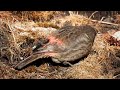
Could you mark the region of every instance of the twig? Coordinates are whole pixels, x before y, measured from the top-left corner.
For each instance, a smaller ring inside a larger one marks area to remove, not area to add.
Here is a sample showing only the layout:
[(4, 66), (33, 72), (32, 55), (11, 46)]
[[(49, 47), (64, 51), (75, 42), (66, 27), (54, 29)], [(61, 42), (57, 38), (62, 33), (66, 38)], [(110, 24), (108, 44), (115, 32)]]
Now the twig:
[(106, 17), (102, 17), (100, 21), (104, 21), (102, 20)]
[(99, 11), (94, 11), (96, 12), (93, 12), (89, 18), (90, 20), (91, 18), (94, 14), (98, 12)]
[(115, 26), (119, 26), (119, 24), (116, 24), (108, 22), (100, 21), (96, 20), (92, 20), (90, 21), (97, 22), (103, 24), (114, 25)]

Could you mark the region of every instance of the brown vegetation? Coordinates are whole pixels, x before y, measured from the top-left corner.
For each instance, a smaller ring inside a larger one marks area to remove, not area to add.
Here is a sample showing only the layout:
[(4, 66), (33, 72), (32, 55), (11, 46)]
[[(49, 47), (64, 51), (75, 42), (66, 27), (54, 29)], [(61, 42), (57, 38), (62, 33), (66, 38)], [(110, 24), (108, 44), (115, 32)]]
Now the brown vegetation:
[[(119, 21), (120, 23), (119, 15), (116, 16), (115, 23), (111, 23), (102, 21), (94, 20), (88, 17), (78, 14), (74, 14), (66, 15), (64, 12), (54, 11), (10, 11), (12, 12), (6, 11), (1, 11), (0, 14), (0, 22), (2, 27), (0, 27), (1, 31), (0, 32), (1, 38), (3, 34), (4, 35), (4, 39), (0, 38), (0, 40), (3, 40), (3, 41), (0, 42), (0, 55), (1, 59), (0, 66), (0, 78), (3, 79), (11, 79), (9, 78), (16, 79), (44, 79), (42, 78), (48, 79), (52, 78), (52, 79), (73, 78), (86, 79), (88, 78), (93, 79), (97, 78), (98, 79), (106, 79), (119, 78), (120, 70), (120, 56), (119, 51), (120, 53), (120, 49), (119, 45), (112, 44), (110, 43), (117, 42), (110, 38), (113, 33), (112, 31), (116, 32), (117, 31), (119, 30)], [(84, 24), (90, 25), (96, 29), (98, 33), (95, 39), (94, 44), (91, 51), (89, 55), (71, 67), (67, 67), (57, 64), (53, 63), (50, 58), (46, 59), (41, 59), (33, 63), (27, 67), (21, 70), (16, 70), (6, 63), (7, 62), (14, 59), (16, 61), (15, 63), (19, 62), (19, 59), (17, 62), (17, 58), (23, 58), (28, 56), (31, 54), (32, 50), (31, 48), (38, 42), (38, 39), (43, 38), (43, 37), (48, 35), (54, 31), (57, 30), (65, 25), (68, 25), (77, 26), (81, 25)], [(7, 61), (1, 56), (8, 55)], [(1, 42), (5, 42), (9, 45), (3, 44)], [(7, 49), (2, 49), (4, 48), (4, 47), (5, 45)], [(3, 53), (4, 50), (5, 50), (5, 53)], [(6, 52), (10, 51), (7, 54)], [(5, 22), (5, 26), (3, 25)], [(5, 38), (6, 41), (4, 41)]]

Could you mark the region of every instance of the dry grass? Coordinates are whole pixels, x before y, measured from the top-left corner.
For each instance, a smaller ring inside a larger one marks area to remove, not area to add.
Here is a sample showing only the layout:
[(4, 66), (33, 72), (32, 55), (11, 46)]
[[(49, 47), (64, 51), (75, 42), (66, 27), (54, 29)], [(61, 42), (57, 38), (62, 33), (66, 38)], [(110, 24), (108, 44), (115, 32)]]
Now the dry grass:
[[(11, 78), (16, 79), (42, 79), (58, 79), (67, 78), (92, 79), (111, 79), (113, 78), (120, 73), (119, 65), (120, 63), (119, 58), (116, 57), (116, 55), (120, 50), (120, 48), (116, 46), (110, 46), (108, 42), (106, 42), (105, 34), (101, 32), (108, 32), (106, 31), (115, 29), (114, 27), (96, 22), (93, 22), (92, 19), (82, 16), (83, 15), (73, 14), (73, 13), (68, 16), (65, 16), (63, 12), (53, 11), (42, 11), (38, 12), (34, 11), (29, 12), (25, 11), (18, 12), (18, 11), (9, 12), (5, 11), (7, 12), (1, 12), (0, 14), (2, 22), (3, 21), (10, 22), (6, 24), (8, 24), (13, 33), (11, 35), (15, 37), (12, 40), (14, 44), (18, 46), (19, 50), (20, 45), (24, 42), (26, 42), (26, 38), (35, 39), (35, 40), (43, 36), (46, 36), (64, 26), (65, 25), (69, 25), (78, 26), (83, 24), (87, 24), (93, 26), (97, 31), (102, 33), (96, 36), (92, 50), (89, 55), (85, 58), (81, 60), (76, 64), (71, 67), (65, 67), (58, 65), (51, 65), (50, 59), (48, 62), (43, 61), (38, 67), (33, 64), (24, 69), (20, 71), (14, 69), (9, 66), (3, 62), (0, 62), (0, 78), (3, 79), (7, 79)], [(23, 50), (29, 50), (27, 46), (27, 48)], [(8, 17), (7, 18), (7, 19), (4, 18)], [(21, 51), (22, 52), (23, 48)]]
[(24, 21), (28, 21), (31, 20), (37, 22), (42, 22), (51, 21), (49, 20), (53, 19), (57, 17), (60, 17), (65, 16), (63, 12), (55, 11), (12, 11), (12, 14), (15, 15), (16, 15)]

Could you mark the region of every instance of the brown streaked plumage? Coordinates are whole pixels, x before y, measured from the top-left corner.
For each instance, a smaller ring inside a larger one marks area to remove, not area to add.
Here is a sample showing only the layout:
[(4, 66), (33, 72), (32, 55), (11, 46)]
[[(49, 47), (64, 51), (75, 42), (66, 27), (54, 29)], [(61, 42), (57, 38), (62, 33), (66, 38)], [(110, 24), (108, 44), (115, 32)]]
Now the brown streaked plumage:
[(82, 59), (80, 58), (87, 56), (89, 53), (92, 47), (96, 34), (96, 30), (92, 27), (88, 25), (83, 25), (79, 26), (66, 26), (62, 28), (59, 30), (58, 30), (47, 37), (48, 40), (49, 38), (49, 42), (42, 47), (38, 48), (36, 53), (35, 51), (32, 56), (30, 56), (16, 65), (15, 68), (20, 69), (32, 62), (36, 60), (37, 59), (45, 57), (51, 57), (54, 62), (58, 63), (74, 61), (78, 59)]

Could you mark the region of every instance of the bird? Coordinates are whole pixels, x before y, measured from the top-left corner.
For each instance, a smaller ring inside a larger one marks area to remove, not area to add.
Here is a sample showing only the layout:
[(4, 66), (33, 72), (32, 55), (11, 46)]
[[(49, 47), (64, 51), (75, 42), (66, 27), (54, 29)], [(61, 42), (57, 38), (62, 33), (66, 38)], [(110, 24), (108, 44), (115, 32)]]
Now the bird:
[(44, 44), (43, 46), (39, 48), (37, 46), (37, 49), (33, 54), (17, 64), (17, 65), (14, 66), (14, 68), (19, 69), (21, 69), (27, 65), (38, 59), (42, 58), (51, 57), (53, 62), (58, 63), (65, 63), (77, 60), (82, 58), (88, 55), (91, 50), (91, 49), (93, 45), (96, 34), (97, 34), (96, 29), (89, 25), (72, 26), (67, 25), (69, 26), (64, 26), (58, 30), (52, 33), (45, 38), (49, 40), (48, 43)]

